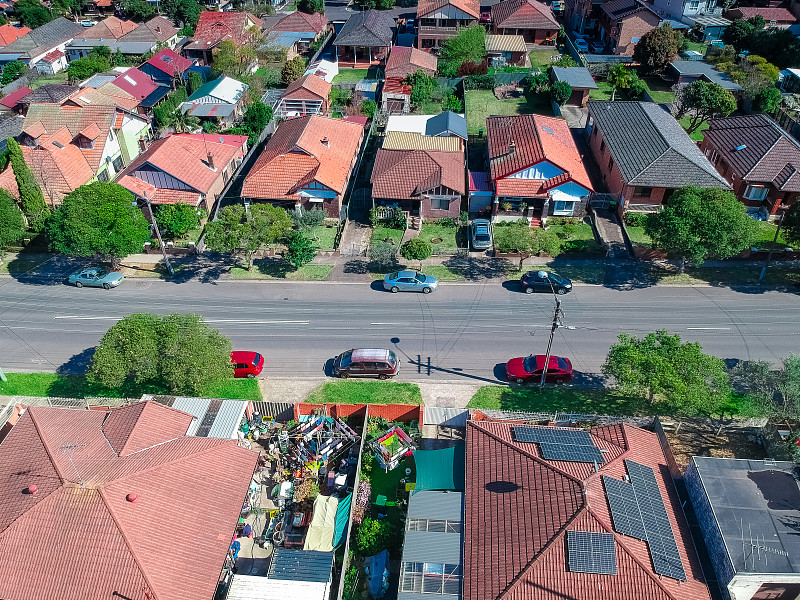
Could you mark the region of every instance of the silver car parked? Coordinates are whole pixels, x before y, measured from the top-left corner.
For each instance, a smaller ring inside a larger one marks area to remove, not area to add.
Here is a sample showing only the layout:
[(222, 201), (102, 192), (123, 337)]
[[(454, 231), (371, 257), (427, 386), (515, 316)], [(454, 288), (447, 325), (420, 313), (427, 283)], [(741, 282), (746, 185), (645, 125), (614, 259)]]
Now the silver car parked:
[(475, 219), (471, 222), (470, 229), (470, 240), (473, 250), (486, 250), (492, 248), (492, 236), (491, 221), (484, 219)]
[(118, 286), (124, 278), (122, 274), (114, 272), (110, 272), (100, 267), (89, 267), (71, 274), (68, 279), (69, 283), (74, 285), (79, 288), (84, 286), (91, 287), (101, 287), (108, 289)]
[(398, 271), (386, 275), (383, 284), (385, 289), (394, 293), (401, 291), (413, 291), (427, 293), (434, 291), (438, 286), (438, 281), (432, 276), (414, 271)]

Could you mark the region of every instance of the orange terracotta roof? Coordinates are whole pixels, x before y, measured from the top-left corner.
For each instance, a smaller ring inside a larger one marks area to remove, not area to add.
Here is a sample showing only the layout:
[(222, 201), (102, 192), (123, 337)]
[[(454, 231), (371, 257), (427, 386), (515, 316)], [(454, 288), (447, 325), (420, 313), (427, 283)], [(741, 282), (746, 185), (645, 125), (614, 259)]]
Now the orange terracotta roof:
[(385, 70), (385, 75), (387, 79), (391, 77), (398, 77), (402, 79), (420, 69), (432, 76), (436, 73), (438, 62), (436, 56), (428, 52), (411, 47), (394, 46), (391, 51)]
[(131, 112), (138, 106), (139, 101), (130, 94), (116, 86), (113, 82), (108, 82), (97, 88), (86, 87), (81, 89), (73, 94), (68, 102), (80, 107), (93, 106), (116, 106)]
[(22, 147), (24, 158), (40, 185), (47, 201), (61, 202), (65, 195), (90, 181), (96, 173), (80, 149), (70, 142), (71, 136), (66, 128), (62, 128), (54, 135), (40, 141), (40, 145), (36, 148)]
[(465, 177), (464, 152), (452, 152), (433, 150), (393, 150), (381, 148), (377, 152), (372, 174), (373, 197), (393, 199), (413, 199), (430, 190), (441, 185), (462, 194), (466, 191)]
[(7, 191), (15, 198), (19, 198), (19, 191), (15, 175), (10, 164), (7, 167), (0, 175), (0, 188)]
[(480, 4), (479, 0), (419, 0), (417, 8), (417, 16), (421, 18), (429, 14), (437, 11), (447, 6), (452, 6), (476, 18), (479, 18), (480, 12)]
[(356, 123), (315, 115), (289, 119), (282, 122), (247, 175), (243, 184), (242, 196), (255, 198), (276, 199), (297, 199), (296, 189), (307, 182), (316, 181), (338, 193), (342, 193), (351, 173), (351, 165), (360, 148), (364, 128)]
[(33, 121), (28, 124), (27, 119), (22, 130), (25, 133), (29, 135), (33, 138), (36, 138), (42, 135), (46, 130), (42, 123), (37, 121)]
[(246, 12), (226, 12), (204, 11), (200, 15), (192, 41), (187, 47), (191, 49), (201, 48), (210, 48), (227, 39), (232, 39), (237, 46), (245, 43), (252, 37), (249, 30), (253, 25), (260, 30), (262, 26), (262, 20)]
[(282, 31), (303, 33), (312, 31), (318, 34), (325, 30), (329, 24), (329, 20), (320, 13), (308, 14), (300, 11), (296, 11), (281, 18), (271, 29), (271, 31)]
[(307, 97), (309, 93), (323, 100), (327, 100), (332, 88), (332, 84), (313, 74), (307, 74), (291, 83), (286, 89), (282, 96), (283, 98), (300, 97)]
[(99, 127), (98, 127), (96, 123), (92, 123), (81, 131), (80, 134), (90, 140), (94, 140), (100, 135), (101, 131)]
[(116, 40), (136, 29), (139, 25), (132, 21), (125, 21), (115, 16), (110, 16), (105, 19), (86, 29), (83, 35), (75, 37), (87, 39), (112, 39)]
[(49, 53), (44, 56), (42, 60), (45, 62), (50, 63), (56, 62), (56, 61), (65, 56), (65, 54), (63, 51), (56, 49)]
[(31, 29), (23, 26), (21, 27), (16, 27), (9, 24), (0, 26), (0, 46), (8, 45), (17, 39), (31, 32)]

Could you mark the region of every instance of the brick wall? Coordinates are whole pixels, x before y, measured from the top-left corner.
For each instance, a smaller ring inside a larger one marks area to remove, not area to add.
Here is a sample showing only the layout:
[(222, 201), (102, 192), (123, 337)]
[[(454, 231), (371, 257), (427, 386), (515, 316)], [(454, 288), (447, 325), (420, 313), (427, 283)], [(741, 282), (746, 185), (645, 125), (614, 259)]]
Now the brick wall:
[(420, 405), (389, 404), (385, 405), (371, 404), (330, 404), (326, 405), (303, 403), (297, 403), (294, 410), (295, 420), (298, 420), (299, 416), (311, 414), (315, 409), (327, 409), (327, 415), (337, 418), (343, 418), (354, 415), (364, 418), (369, 407), (369, 416), (376, 417), (381, 417), (391, 421), (409, 422), (415, 420), (419, 421), (421, 427), (423, 420), (422, 409)]
[(463, 199), (462, 196), (458, 199), (450, 201), (449, 208), (448, 210), (438, 209), (431, 208), (431, 200), (428, 198), (423, 196), (420, 200), (420, 214), (423, 218), (432, 219), (451, 217), (455, 218), (459, 216)]

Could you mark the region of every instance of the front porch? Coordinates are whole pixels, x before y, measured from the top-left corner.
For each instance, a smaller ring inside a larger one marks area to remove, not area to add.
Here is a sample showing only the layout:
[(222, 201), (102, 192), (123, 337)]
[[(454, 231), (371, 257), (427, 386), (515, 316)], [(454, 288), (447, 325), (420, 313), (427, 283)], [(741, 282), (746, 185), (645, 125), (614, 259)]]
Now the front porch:
[(381, 47), (364, 47), (342, 46), (335, 46), (336, 58), (340, 68), (368, 69), (373, 66), (384, 66), (388, 56), (389, 48)]

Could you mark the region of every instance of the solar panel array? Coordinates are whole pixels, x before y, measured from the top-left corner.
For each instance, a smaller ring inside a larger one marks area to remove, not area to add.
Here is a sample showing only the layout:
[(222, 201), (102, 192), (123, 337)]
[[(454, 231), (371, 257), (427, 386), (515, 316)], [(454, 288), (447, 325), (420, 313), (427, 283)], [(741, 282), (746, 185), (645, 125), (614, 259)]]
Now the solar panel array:
[(578, 429), (563, 429), (520, 427), (514, 427), (513, 430), (516, 441), (539, 444), (542, 457), (548, 460), (557, 460), (574, 462), (603, 463), (603, 456), (600, 450), (595, 446), (589, 433)]
[(681, 581), (687, 580), (664, 502), (652, 468), (626, 458), (625, 463), (631, 480), (631, 484), (606, 476), (602, 477), (608, 500), (615, 531), (647, 542), (653, 564), (654, 572)]
[(617, 573), (615, 540), (613, 534), (581, 531), (567, 530), (568, 565), (570, 572), (605, 574), (613, 575)]

